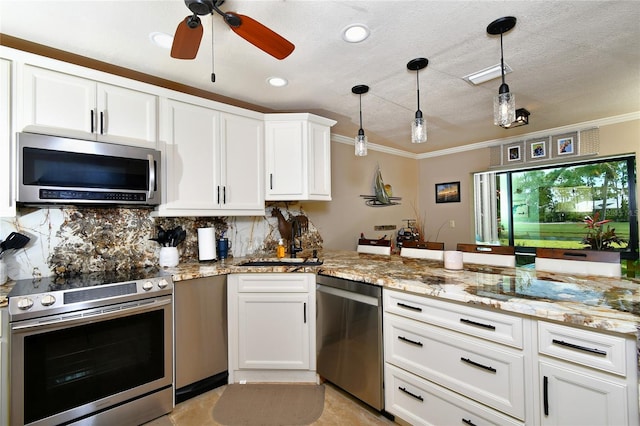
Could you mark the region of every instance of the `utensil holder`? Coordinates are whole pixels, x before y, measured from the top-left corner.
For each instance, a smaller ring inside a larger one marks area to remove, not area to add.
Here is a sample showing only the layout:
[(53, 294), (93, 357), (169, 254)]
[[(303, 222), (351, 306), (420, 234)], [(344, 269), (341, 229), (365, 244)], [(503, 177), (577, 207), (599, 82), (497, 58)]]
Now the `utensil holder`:
[(161, 247), (159, 257), (159, 265), (162, 267), (174, 267), (178, 265), (179, 261), (179, 255), (177, 247)]

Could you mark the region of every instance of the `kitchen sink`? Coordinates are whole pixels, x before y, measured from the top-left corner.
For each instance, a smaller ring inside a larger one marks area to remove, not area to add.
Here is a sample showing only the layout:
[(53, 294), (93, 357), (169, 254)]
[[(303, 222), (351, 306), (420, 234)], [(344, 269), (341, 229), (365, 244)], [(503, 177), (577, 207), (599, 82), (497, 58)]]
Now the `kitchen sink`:
[(323, 261), (319, 259), (288, 258), (284, 259), (266, 259), (249, 261), (241, 263), (239, 266), (315, 266), (322, 265)]

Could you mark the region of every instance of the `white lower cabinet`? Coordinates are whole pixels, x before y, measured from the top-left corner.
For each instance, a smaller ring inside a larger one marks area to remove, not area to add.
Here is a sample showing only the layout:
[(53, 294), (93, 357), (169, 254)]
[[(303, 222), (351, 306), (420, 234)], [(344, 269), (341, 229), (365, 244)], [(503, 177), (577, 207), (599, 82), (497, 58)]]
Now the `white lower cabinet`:
[(600, 426), (639, 425), (637, 341), (635, 337), (519, 316), (447, 301), (384, 289), (385, 410), (412, 425), (495, 424), (505, 425)]
[(228, 278), (229, 372), (229, 383), (236, 383), (243, 380), (252, 381), (285, 381), (316, 382), (315, 325), (315, 275), (303, 273), (256, 273), (254, 274), (231, 274)]
[(523, 425), (523, 423), (449, 390), (394, 366), (388, 363), (385, 367), (385, 376), (386, 410), (394, 414), (413, 425)]
[(540, 321), (537, 323), (538, 335), (540, 403), (540, 417), (542, 425), (575, 426), (639, 425), (636, 342), (634, 338), (607, 334)]

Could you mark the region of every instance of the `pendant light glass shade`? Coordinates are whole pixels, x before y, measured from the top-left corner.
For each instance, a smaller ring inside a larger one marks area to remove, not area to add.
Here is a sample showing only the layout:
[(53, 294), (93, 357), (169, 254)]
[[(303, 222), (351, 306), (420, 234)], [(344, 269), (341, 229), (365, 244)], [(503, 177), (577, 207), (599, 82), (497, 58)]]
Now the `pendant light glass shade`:
[(423, 143), (427, 141), (427, 131), (426, 122), (420, 109), (419, 77), (419, 70), (425, 68), (428, 64), (428, 59), (424, 58), (417, 58), (410, 61), (407, 65), (408, 70), (416, 71), (417, 91), (417, 110), (414, 118), (411, 123), (411, 143)]
[(357, 85), (352, 88), (352, 93), (360, 95), (360, 106), (359, 110), (360, 126), (358, 133), (354, 140), (355, 150), (355, 156), (367, 156), (367, 147), (368, 141), (366, 136), (362, 127), (362, 93), (368, 93), (369, 87), (365, 85)]
[(497, 19), (488, 25), (487, 29), (487, 33), (493, 35), (500, 34), (501, 60), (501, 71), (502, 83), (499, 89), (499, 93), (494, 99), (494, 124), (506, 128), (510, 126), (515, 120), (515, 96), (509, 91), (509, 87), (505, 81), (505, 73), (503, 49), (503, 34), (513, 28), (516, 23), (516, 18), (510, 16)]
[(503, 127), (508, 127), (516, 120), (515, 107), (515, 95), (508, 91), (508, 86), (505, 84), (507, 88), (505, 93), (500, 93), (494, 97), (494, 124)]

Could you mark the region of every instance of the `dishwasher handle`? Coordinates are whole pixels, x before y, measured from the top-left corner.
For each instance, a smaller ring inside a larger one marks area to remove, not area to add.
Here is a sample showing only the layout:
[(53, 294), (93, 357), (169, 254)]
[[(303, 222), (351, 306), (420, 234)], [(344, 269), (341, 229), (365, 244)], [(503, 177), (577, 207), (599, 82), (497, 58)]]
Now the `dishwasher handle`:
[(361, 294), (323, 285), (317, 285), (315, 289), (319, 292), (328, 294), (332, 295), (346, 299), (378, 307), (379, 306), (379, 299), (375, 297)]

